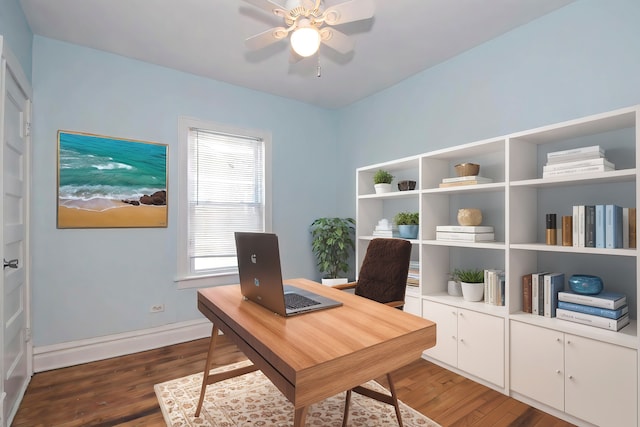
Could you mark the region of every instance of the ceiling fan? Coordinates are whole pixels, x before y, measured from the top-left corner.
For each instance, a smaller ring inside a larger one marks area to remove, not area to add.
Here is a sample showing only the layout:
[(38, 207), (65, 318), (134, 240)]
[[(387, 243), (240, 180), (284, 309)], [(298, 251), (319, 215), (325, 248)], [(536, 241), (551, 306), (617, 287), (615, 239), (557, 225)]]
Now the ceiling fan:
[(343, 54), (349, 53), (354, 47), (353, 41), (345, 34), (337, 30), (333, 26), (366, 19), (373, 17), (375, 8), (372, 0), (351, 0), (323, 9), (324, 0), (287, 0), (285, 7), (271, 0), (243, 0), (274, 15), (283, 19), (285, 26), (276, 27), (250, 37), (245, 42), (247, 47), (252, 50), (257, 50), (284, 39), (290, 35), (292, 52), (291, 61), (295, 62), (305, 57), (311, 56), (317, 52), (321, 43)]

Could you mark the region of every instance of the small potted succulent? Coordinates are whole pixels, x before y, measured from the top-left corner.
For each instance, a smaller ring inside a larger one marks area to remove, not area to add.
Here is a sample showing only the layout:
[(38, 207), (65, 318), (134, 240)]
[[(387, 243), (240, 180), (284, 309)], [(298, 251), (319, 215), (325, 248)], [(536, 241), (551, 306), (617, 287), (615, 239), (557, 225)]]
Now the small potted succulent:
[(453, 273), (455, 279), (461, 283), (463, 298), (467, 301), (482, 301), (484, 296), (484, 270), (480, 269), (455, 269)]
[(374, 187), (377, 194), (391, 192), (392, 188), (391, 183), (394, 177), (391, 173), (383, 169), (379, 169), (374, 175), (373, 179), (374, 183)]
[(419, 212), (399, 212), (394, 218), (398, 228), (399, 237), (411, 239), (416, 239), (418, 235), (419, 227)]

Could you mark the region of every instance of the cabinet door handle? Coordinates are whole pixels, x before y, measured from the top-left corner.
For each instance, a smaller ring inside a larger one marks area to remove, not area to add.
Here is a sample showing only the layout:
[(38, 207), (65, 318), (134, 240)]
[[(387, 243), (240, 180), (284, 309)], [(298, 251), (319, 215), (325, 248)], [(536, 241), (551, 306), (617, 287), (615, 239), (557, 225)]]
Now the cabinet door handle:
[(464, 339), (461, 338), (460, 341), (462, 344), (464, 341)]
[(558, 374), (559, 374), (562, 372), (559, 370), (554, 371)]
[(454, 335), (450, 337), (455, 340), (456, 338), (456, 336)]
[(556, 338), (557, 343), (558, 342), (561, 342), (562, 340), (560, 338)]
[(571, 375), (570, 375), (567, 377), (571, 380), (573, 380), (574, 377)]

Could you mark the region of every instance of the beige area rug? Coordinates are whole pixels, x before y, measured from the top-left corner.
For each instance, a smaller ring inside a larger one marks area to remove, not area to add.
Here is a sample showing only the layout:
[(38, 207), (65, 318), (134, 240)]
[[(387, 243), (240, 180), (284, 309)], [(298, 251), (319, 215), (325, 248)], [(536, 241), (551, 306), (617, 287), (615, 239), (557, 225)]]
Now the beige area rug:
[[(196, 374), (155, 385), (154, 387), (167, 427), (224, 427), (271, 426), (284, 427), (293, 425), (293, 406), (280, 392), (259, 370), (245, 375), (216, 383), (208, 386), (200, 417), (195, 418), (194, 413), (198, 401), (202, 379), (202, 373)], [(353, 393), (350, 407), (349, 426), (371, 427), (378, 426), (398, 426), (393, 407)], [(345, 392), (313, 405), (309, 408), (306, 420), (306, 426), (341, 426)], [(409, 427), (418, 426), (439, 427), (438, 424), (401, 402), (400, 405), (404, 426)], [(211, 372), (226, 371), (249, 363), (245, 361), (215, 369)], [(383, 392), (387, 391), (374, 381), (370, 381), (366, 386)]]

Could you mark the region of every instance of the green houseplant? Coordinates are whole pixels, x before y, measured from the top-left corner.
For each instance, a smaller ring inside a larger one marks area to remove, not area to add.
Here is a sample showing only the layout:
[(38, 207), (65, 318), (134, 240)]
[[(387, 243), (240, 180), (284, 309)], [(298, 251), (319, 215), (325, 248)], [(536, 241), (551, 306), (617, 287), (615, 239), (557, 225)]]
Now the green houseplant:
[(460, 281), (462, 290), (463, 298), (467, 301), (482, 301), (484, 296), (484, 270), (480, 269), (455, 269), (453, 273), (455, 279)]
[(398, 232), (400, 237), (405, 238), (413, 239), (417, 238), (418, 233), (419, 229), (419, 212), (401, 212), (396, 214), (394, 218), (395, 221), (398, 226)]
[(312, 249), (317, 261), (318, 270), (323, 274), (325, 279), (337, 279), (342, 271), (347, 274), (349, 267), (348, 261), (355, 248), (353, 236), (355, 229), (355, 220), (352, 218), (326, 217), (315, 219), (311, 225), (312, 243)]
[(394, 177), (391, 173), (383, 169), (379, 169), (373, 176), (374, 186), (376, 193), (384, 193), (391, 192), (392, 188), (391, 187), (391, 183)]

